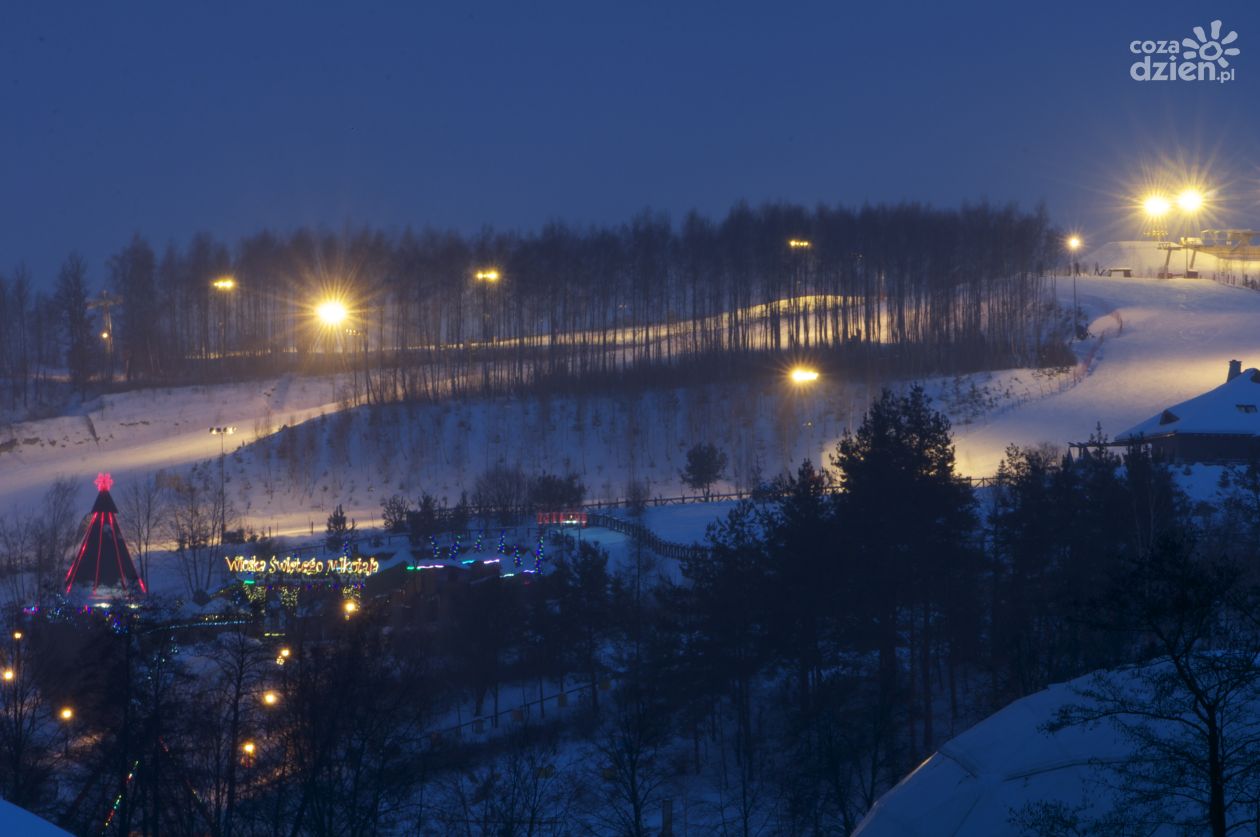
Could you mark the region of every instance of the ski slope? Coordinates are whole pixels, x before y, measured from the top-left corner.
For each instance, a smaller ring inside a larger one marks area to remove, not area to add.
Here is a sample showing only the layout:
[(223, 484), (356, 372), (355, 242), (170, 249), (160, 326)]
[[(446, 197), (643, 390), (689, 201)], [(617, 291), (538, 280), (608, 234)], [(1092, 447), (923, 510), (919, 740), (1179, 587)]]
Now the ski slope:
[[(1260, 292), (1203, 279), (1110, 278), (1085, 275), (1077, 278), (1077, 295), (1092, 336), (1075, 347), (1080, 358), (1093, 357), (1082, 380), (1064, 390), (1011, 408), (955, 430), (959, 471), (972, 476), (993, 475), (1008, 443), (1030, 446), (1046, 443), (1058, 445), (1087, 440), (1098, 425), (1111, 438), (1167, 407), (1225, 383), (1228, 360), (1239, 358), (1245, 367), (1260, 364)], [(1072, 278), (1059, 277), (1057, 291), (1061, 301), (1071, 306)]]
[[(766, 387), (713, 387), (633, 395), (477, 400), (406, 406), (373, 416), (360, 410), (347, 428), (331, 419), (342, 407), (331, 379), (287, 377), (259, 383), (130, 392), (103, 396), (87, 404), (81, 414), (0, 427), (0, 518), (29, 509), (58, 475), (81, 481), (81, 502), (89, 502), (96, 471), (112, 471), (121, 492), (133, 477), (215, 461), (221, 439), (207, 433), (210, 426), (236, 425), (239, 435), (227, 438), (227, 490), (244, 526), (292, 534), (317, 529), (338, 502), (364, 526), (377, 519), (383, 496), (427, 492), (453, 503), (486, 468), (498, 462), (521, 465), (528, 472), (578, 472), (593, 499), (623, 496), (630, 477), (650, 481), (653, 496), (675, 496), (683, 492), (678, 475), (687, 446), (711, 440), (731, 456), (726, 480), (717, 489), (748, 488), (755, 481), (794, 468), (805, 456), (825, 466), (843, 430), (860, 421), (871, 394), (861, 383), (824, 379), (806, 390), (772, 384)], [(1228, 359), (1260, 365), (1260, 292), (1210, 280), (1078, 277), (1075, 290), (1092, 335), (1073, 347), (1081, 361), (1076, 370), (1057, 374), (1025, 369), (928, 381), (928, 391), (953, 419), (959, 471), (972, 477), (993, 475), (1008, 445), (1062, 445), (1087, 439), (1098, 425), (1112, 437), (1164, 409), (1224, 382)], [(1081, 260), (1083, 265), (1126, 266), (1151, 275), (1163, 264), (1163, 254), (1151, 242), (1117, 242)], [(301, 456), (282, 462), (276, 454), (279, 427), (307, 425), (324, 415), (304, 438)], [(1072, 279), (1059, 276), (1055, 293), (1065, 306), (1073, 301)], [(1247, 265), (1233, 264), (1223, 281), (1255, 280)]]
[[(0, 430), (0, 516), (29, 509), (56, 478), (63, 477), (82, 482), (82, 498), (93, 496), (92, 479), (99, 471), (112, 472), (121, 489), (132, 478), (142, 477), (163, 469), (179, 469), (219, 455), (221, 440), (229, 451), (268, 433), (283, 424), (296, 424), (340, 408), (333, 398), (334, 384), (329, 379), (285, 377), (274, 380), (227, 385), (143, 390), (103, 395), (85, 404), (80, 414), (20, 423)], [(208, 433), (211, 427), (236, 426), (236, 434), (220, 438)]]

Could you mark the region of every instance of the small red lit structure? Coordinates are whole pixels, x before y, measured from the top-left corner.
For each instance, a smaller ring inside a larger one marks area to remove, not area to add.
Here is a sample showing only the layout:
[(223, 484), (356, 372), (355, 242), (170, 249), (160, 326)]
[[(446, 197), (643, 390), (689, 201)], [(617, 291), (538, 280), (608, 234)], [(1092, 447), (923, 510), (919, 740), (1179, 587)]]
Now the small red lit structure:
[(148, 593), (144, 581), (139, 578), (117, 523), (117, 507), (109, 492), (114, 482), (108, 473), (99, 473), (95, 482), (99, 492), (91, 511), (91, 517), (83, 543), (66, 576), (66, 593), (69, 594), (74, 585), (91, 585), (93, 594), (100, 588), (117, 588), (127, 592)]
[(538, 526), (551, 525), (587, 527), (588, 523), (588, 513), (583, 511), (566, 511), (564, 512), (538, 512), (535, 517)]

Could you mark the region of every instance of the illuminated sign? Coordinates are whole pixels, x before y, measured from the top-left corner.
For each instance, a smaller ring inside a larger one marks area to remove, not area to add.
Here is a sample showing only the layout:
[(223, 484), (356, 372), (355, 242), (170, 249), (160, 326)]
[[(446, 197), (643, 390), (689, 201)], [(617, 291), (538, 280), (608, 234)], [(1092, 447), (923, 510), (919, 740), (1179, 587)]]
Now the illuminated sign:
[(345, 556), (327, 560), (286, 556), (282, 558), (272, 555), (269, 559), (250, 556), (237, 555), (224, 557), (229, 572), (235, 574), (243, 573), (254, 574), (269, 573), (273, 574), (314, 576), (319, 575), (345, 575), (366, 576), (378, 572), (380, 565), (376, 558), (349, 558)]

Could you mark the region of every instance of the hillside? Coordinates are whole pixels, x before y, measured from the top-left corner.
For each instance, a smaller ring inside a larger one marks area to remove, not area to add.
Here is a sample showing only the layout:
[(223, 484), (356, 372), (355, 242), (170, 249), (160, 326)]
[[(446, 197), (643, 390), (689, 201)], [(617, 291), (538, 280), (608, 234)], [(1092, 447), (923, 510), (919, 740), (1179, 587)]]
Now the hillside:
[[(654, 496), (675, 496), (684, 491), (677, 476), (686, 448), (698, 441), (714, 441), (731, 459), (722, 489), (745, 488), (808, 457), (824, 464), (838, 437), (860, 419), (871, 394), (864, 384), (827, 378), (806, 390), (784, 384), (723, 384), (699, 388), (578, 397), (468, 400), (355, 409), (343, 416), (330, 379), (288, 377), (258, 384), (134, 392), (104, 396), (87, 405), (84, 414), (15, 425), (0, 435), (0, 501), (15, 511), (30, 503), (58, 474), (80, 479), (86, 496), (96, 470), (111, 470), (122, 485), (132, 475), (196, 465), (217, 484), (218, 439), (206, 432), (211, 425), (237, 425), (239, 434), (228, 438), (227, 492), (245, 525), (295, 533), (319, 524), (338, 502), (362, 523), (376, 519), (384, 495), (430, 493), (453, 503), (485, 469), (501, 461), (534, 472), (577, 472), (593, 498), (623, 497), (629, 479), (647, 480)], [(1080, 362), (1075, 370), (1013, 370), (929, 381), (928, 390), (954, 421), (959, 470), (974, 477), (993, 474), (1007, 445), (1063, 444), (1087, 439), (1098, 425), (1112, 437), (1171, 404), (1222, 383), (1228, 359), (1237, 357), (1247, 364), (1260, 360), (1260, 333), (1253, 328), (1260, 311), (1260, 293), (1204, 280), (1081, 277), (1075, 283), (1091, 336), (1074, 347)], [(1108, 244), (1083, 262), (1158, 256), (1153, 244)], [(1056, 291), (1061, 304), (1071, 305), (1072, 281), (1059, 276)]]

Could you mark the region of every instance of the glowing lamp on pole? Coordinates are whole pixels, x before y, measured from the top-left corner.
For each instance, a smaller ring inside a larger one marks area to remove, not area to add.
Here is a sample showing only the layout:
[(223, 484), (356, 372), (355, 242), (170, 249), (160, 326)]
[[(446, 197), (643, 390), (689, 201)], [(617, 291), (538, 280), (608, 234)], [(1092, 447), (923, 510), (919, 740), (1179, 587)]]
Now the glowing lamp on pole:
[(807, 367), (799, 366), (792, 369), (789, 373), (788, 378), (794, 384), (799, 386), (812, 384), (819, 380), (820, 374), (817, 370)]
[(1178, 194), (1176, 201), (1179, 209), (1186, 214), (1193, 214), (1198, 212), (1202, 208), (1204, 200), (1201, 192), (1193, 188), (1187, 188)]
[(1076, 260), (1076, 255), (1084, 243), (1079, 235), (1072, 234), (1066, 239), (1065, 245), (1071, 256), (1071, 265), (1073, 284), (1073, 338), (1079, 338), (1081, 329), (1078, 321), (1079, 311), (1077, 297), (1077, 276), (1079, 272)]
[(332, 327), (338, 326), (346, 320), (348, 313), (346, 306), (340, 300), (330, 299), (319, 303), (315, 309), (316, 316), (325, 326)]

